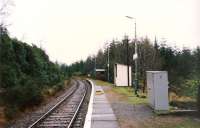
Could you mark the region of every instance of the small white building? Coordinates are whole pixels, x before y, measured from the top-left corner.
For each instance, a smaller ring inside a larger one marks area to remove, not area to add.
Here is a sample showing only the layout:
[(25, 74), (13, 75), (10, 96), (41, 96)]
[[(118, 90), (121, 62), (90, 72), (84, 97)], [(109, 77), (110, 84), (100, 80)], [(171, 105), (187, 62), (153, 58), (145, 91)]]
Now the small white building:
[(147, 76), (147, 85), (148, 101), (150, 106), (156, 111), (168, 111), (169, 109), (168, 92), (168, 75), (167, 71), (148, 71), (146, 72)]
[[(115, 64), (114, 67), (114, 84), (117, 86), (128, 86), (128, 67), (127, 65), (119, 64)], [(131, 68), (131, 66), (129, 66), (129, 86), (131, 86), (132, 78), (131, 73), (132, 75), (131, 71), (132, 73)]]

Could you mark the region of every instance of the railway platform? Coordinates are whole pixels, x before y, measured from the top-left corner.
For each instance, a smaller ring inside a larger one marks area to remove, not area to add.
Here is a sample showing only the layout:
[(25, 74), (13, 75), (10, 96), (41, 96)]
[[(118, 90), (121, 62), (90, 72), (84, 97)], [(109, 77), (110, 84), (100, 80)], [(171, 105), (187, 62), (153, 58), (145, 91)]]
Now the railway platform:
[(101, 86), (98, 86), (93, 83), (94, 90), (92, 91), (94, 92), (91, 105), (89, 107), (89, 113), (91, 110), (91, 114), (89, 119), (86, 120), (90, 122), (85, 125), (87, 128), (119, 128), (119, 124), (118, 123), (115, 115), (110, 104), (107, 99), (105, 94)]

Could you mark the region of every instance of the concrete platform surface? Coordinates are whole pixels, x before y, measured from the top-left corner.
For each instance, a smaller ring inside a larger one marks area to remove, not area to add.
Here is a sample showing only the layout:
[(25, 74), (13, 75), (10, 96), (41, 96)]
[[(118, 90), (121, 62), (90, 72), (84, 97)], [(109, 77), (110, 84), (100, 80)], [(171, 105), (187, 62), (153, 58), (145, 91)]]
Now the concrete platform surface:
[(119, 124), (118, 123), (115, 115), (112, 109), (110, 104), (107, 99), (103, 90), (101, 87), (102, 86), (96, 86), (95, 84), (95, 92), (94, 96), (93, 107), (91, 123), (91, 128), (119, 128)]

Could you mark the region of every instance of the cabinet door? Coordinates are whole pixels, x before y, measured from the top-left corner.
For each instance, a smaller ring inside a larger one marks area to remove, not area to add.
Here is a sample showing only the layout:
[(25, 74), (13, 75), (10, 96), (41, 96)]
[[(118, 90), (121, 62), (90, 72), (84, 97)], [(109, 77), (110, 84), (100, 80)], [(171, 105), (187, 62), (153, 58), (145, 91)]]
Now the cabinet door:
[(155, 83), (154, 88), (155, 86), (155, 109), (160, 110), (168, 110), (168, 82), (167, 73), (159, 73), (155, 75), (155, 80), (154, 78)]
[(152, 73), (147, 73), (147, 89), (148, 97), (148, 101), (152, 108), (153, 106), (153, 109), (155, 105), (154, 92), (154, 74)]

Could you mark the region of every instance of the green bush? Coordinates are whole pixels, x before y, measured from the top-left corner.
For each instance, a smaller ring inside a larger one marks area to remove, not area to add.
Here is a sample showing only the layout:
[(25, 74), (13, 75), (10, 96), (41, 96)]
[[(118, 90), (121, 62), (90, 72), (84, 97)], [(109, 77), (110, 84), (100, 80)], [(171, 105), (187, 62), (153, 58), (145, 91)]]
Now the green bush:
[(198, 82), (195, 80), (188, 80), (184, 83), (183, 84), (181, 87), (183, 87), (181, 89), (181, 93), (180, 91), (181, 95), (186, 96), (188, 96), (192, 98), (196, 98), (197, 94), (198, 86)]
[(5, 91), (2, 98), (4, 99), (4, 104), (6, 104), (8, 106), (16, 106), (20, 108), (20, 109), (24, 109), (23, 108), (28, 106), (35, 105), (39, 104), (42, 100), (41, 90), (39, 88), (38, 89), (36, 85), (32, 84), (32, 81), (29, 80), (25, 83), (27, 84), (22, 85), (14, 86), (16, 87), (9, 88)]

